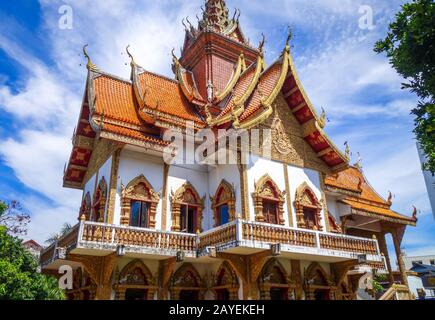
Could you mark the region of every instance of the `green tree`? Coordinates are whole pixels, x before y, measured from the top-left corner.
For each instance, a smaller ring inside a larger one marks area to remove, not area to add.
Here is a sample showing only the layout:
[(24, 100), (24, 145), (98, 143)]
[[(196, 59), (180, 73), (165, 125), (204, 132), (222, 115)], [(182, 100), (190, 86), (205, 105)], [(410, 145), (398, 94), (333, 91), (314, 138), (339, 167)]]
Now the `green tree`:
[(394, 22), (389, 25), (389, 31), (385, 39), (378, 41), (375, 46), (376, 53), (386, 53), (392, 65), (408, 82), (403, 84), (403, 89), (408, 89), (417, 94), (420, 100), (416, 108), (411, 111), (415, 118), (415, 133), (418, 141), (421, 147), (426, 154), (427, 160), (423, 167), (435, 174), (435, 2), (432, 0), (415, 0), (410, 3), (403, 5)]
[[(11, 236), (5, 226), (0, 226), (0, 300), (57, 300), (64, 299), (64, 293), (58, 286), (56, 278), (46, 276), (37, 272), (37, 268), (38, 264), (34, 257), (22, 247), (22, 241), (15, 237)], [(7, 205), (0, 201), (0, 215), (7, 209)]]

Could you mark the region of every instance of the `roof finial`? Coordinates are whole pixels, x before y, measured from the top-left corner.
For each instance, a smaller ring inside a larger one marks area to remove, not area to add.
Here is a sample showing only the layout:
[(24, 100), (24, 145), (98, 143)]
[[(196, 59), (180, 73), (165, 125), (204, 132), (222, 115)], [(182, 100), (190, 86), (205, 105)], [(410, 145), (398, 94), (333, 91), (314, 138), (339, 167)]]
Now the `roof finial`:
[(392, 205), (393, 195), (391, 191), (388, 191), (389, 195), (388, 193), (388, 199), (387, 201), (389, 205)]
[(262, 38), (260, 41), (259, 47), (258, 50), (262, 53), (264, 53), (265, 37), (264, 33), (261, 34)]
[(185, 18), (183, 18), (182, 21), (183, 26), (185, 27), (185, 31), (189, 31), (188, 28), (185, 23)]
[(83, 53), (85, 57), (88, 61), (87, 62), (87, 66), (86, 66), (88, 70), (93, 71), (97, 71), (98, 69), (95, 64), (92, 63), (91, 59), (86, 50), (86, 49), (88, 46), (88, 44), (85, 44), (83, 48)]
[(350, 159), (351, 153), (350, 148), (347, 140), (344, 144), (346, 146), (345, 153), (345, 157), (346, 161), (349, 161)]
[(323, 107), (321, 108), (322, 112), (319, 120), (319, 124), (322, 129), (324, 129), (326, 125), (326, 112)]
[(237, 9), (238, 13), (236, 20), (236, 22), (240, 22), (239, 21), (241, 14), (241, 10), (239, 9)]
[(413, 212), (412, 216), (414, 220), (417, 220), (417, 216), (418, 212), (417, 208), (414, 206), (413, 207)]
[(190, 21), (189, 22), (189, 17), (186, 17), (186, 20), (190, 27), (190, 31), (194, 30), (194, 28)]
[(289, 44), (293, 36), (292, 28), (289, 25), (288, 27), (288, 35), (286, 41), (286, 50), (288, 50), (289, 52), (290, 48)]
[(358, 158), (356, 164), (355, 162), (355, 167), (356, 167), (360, 170), (362, 170), (362, 158), (360, 152), (357, 153)]
[(129, 44), (126, 48), (126, 51), (131, 60), (131, 66), (135, 66), (136, 64), (136, 63), (133, 56), (129, 50), (130, 46)]

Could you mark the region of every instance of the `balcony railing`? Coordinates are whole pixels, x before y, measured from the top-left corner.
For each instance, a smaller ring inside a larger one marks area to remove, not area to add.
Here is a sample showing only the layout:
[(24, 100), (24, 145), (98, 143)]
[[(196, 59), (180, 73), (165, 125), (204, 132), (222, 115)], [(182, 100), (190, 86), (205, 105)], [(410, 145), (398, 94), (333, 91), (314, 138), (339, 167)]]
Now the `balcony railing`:
[(74, 248), (115, 252), (119, 246), (124, 246), (126, 252), (140, 254), (150, 254), (162, 256), (174, 256), (181, 251), (188, 257), (194, 258), (207, 255), (208, 248), (213, 247), (219, 252), (229, 251), (236, 249), (245, 249), (248, 255), (251, 249), (269, 249), (272, 244), (281, 244), (282, 252), (313, 255), (333, 256), (348, 259), (355, 259), (359, 255), (368, 255), (370, 261), (382, 262), (377, 242), (376, 240), (293, 228), (263, 223), (245, 221), (240, 219), (236, 219), (230, 223), (197, 235), (177, 232), (164, 231), (83, 221), (75, 227), (55, 244), (45, 250), (41, 255), (42, 266), (50, 260), (55, 259), (61, 249), (69, 253)]

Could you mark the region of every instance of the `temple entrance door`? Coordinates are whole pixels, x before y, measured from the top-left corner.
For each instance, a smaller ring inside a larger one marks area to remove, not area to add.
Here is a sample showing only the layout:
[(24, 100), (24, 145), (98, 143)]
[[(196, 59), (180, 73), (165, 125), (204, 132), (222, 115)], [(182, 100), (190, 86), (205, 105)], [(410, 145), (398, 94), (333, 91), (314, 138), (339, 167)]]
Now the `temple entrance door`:
[(288, 289), (286, 288), (273, 288), (273, 286), (270, 290), (270, 296), (271, 300), (288, 300)]
[(127, 289), (125, 292), (125, 300), (147, 300), (147, 298), (148, 290), (144, 289)]
[(219, 289), (217, 290), (216, 291), (216, 300), (221, 301), (226, 301), (230, 300), (230, 294), (228, 290), (226, 289)]
[(182, 207), (181, 205), (180, 216), (180, 220), (181, 232), (184, 232), (194, 234), (196, 233), (196, 218), (197, 208), (189, 206), (183, 205)]
[(199, 300), (199, 292), (194, 290), (182, 290), (181, 292), (180, 290), (179, 300), (184, 301), (194, 301)]
[(319, 301), (326, 300), (330, 300), (330, 290), (320, 289), (314, 291), (314, 300)]

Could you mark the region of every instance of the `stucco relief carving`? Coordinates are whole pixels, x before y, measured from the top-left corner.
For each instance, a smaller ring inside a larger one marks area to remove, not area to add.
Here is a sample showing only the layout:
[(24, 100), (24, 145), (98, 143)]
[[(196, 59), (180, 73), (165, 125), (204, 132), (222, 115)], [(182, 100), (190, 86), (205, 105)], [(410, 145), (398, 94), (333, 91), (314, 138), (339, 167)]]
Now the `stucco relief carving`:
[[(305, 181), (297, 190), (294, 204), (296, 209), (297, 224), (299, 228), (307, 228), (322, 231), (323, 229), (321, 222), (321, 211), (323, 208), (322, 202), (318, 200), (318, 199), (314, 192), (308, 185)], [(310, 225), (309, 221), (306, 221), (304, 213), (305, 209), (311, 209), (314, 213), (314, 225)]]
[(266, 200), (276, 201), (278, 205), (278, 224), (285, 225), (284, 214), (285, 191), (281, 191), (277, 185), (270, 176), (267, 174), (260, 178), (258, 182), (255, 182), (255, 192), (252, 193), (253, 200), (256, 217), (256, 221), (260, 222), (264, 222), (265, 218), (263, 214), (263, 201)]

